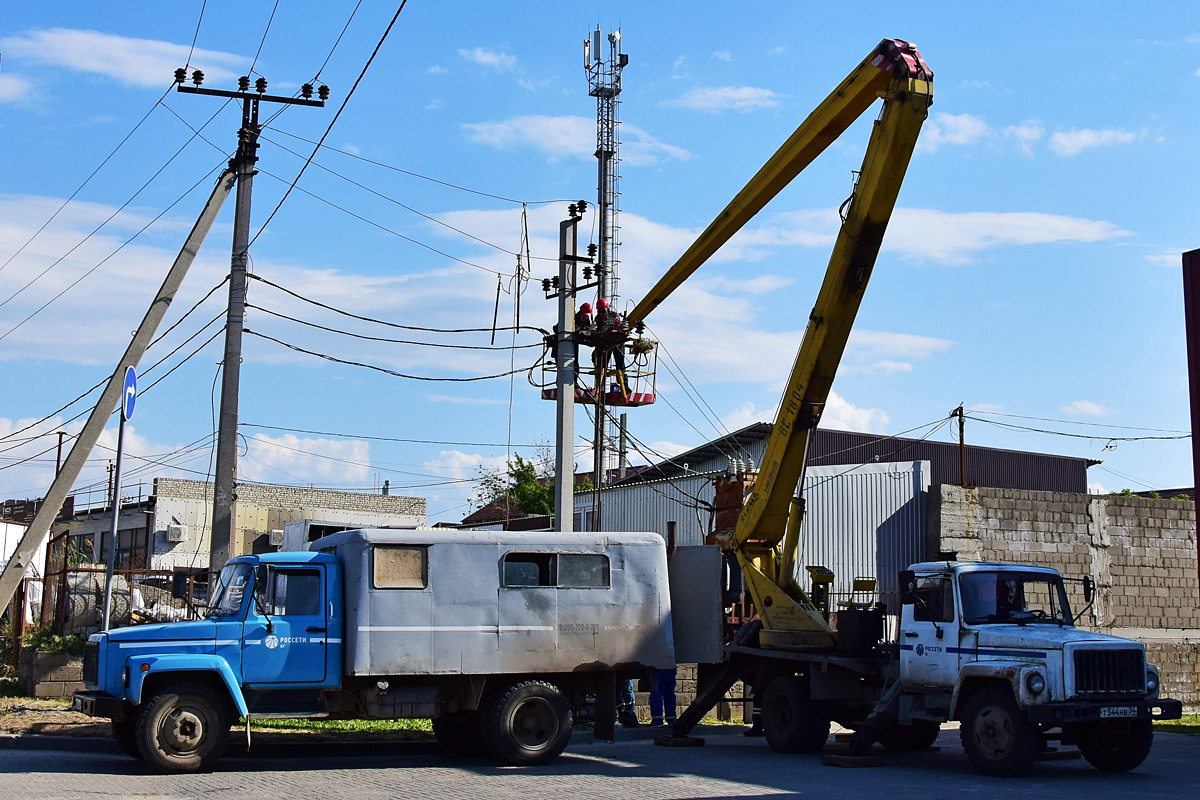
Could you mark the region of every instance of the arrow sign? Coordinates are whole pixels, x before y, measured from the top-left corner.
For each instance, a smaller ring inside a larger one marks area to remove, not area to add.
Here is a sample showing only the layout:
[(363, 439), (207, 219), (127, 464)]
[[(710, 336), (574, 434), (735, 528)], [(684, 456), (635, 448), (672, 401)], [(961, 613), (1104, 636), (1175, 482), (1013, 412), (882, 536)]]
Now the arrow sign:
[(131, 366), (126, 371), (121, 406), (122, 416), (123, 420), (127, 421), (132, 418), (134, 412), (137, 390), (135, 369)]

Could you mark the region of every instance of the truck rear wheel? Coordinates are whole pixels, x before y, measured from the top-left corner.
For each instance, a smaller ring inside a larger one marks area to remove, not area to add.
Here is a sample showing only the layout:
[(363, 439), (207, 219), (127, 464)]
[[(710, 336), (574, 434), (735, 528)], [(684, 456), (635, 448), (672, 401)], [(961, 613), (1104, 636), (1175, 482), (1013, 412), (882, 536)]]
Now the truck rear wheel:
[(133, 758), (143, 761), (143, 756), (138, 748), (136, 732), (136, 718), (132, 720), (111, 720), (111, 728), (113, 737), (122, 751)]
[(544, 681), (530, 680), (513, 684), (496, 696), (485, 714), (482, 727), (484, 741), (490, 753), (504, 764), (520, 766), (545, 764), (553, 760), (565, 749), (572, 733), (572, 712), (568, 700), (558, 688)]
[(1011, 691), (1007, 686), (991, 686), (979, 690), (968, 699), (964, 708), (960, 733), (962, 744), (971, 763), (982, 773), (999, 777), (1013, 777), (1025, 774), (1032, 765), (1041, 739), (1036, 728), (1016, 704)]
[(778, 676), (769, 682), (763, 695), (762, 712), (763, 731), (768, 743), (776, 752), (791, 753), (813, 752), (823, 747), (828, 737), (830, 722), (829, 718), (812, 700), (807, 679), (794, 676)]
[(159, 692), (144, 704), (137, 718), (136, 737), (138, 748), (146, 761), (161, 771), (169, 773), (186, 773), (210, 770), (227, 743), (231, 721), (228, 704), (211, 689), (199, 683), (180, 683)]
[(1150, 752), (1153, 735), (1152, 722), (1148, 720), (1129, 720), (1125, 729), (1114, 729), (1116, 725), (1104, 722), (1090, 723), (1082, 733), (1078, 745), (1083, 756), (1092, 766), (1103, 771), (1120, 772), (1132, 770), (1141, 764)]
[(451, 754), (464, 757), (478, 757), (486, 755), (488, 751), (483, 738), (479, 712), (464, 710), (451, 713), (445, 713), (432, 720), (433, 731), (439, 743)]

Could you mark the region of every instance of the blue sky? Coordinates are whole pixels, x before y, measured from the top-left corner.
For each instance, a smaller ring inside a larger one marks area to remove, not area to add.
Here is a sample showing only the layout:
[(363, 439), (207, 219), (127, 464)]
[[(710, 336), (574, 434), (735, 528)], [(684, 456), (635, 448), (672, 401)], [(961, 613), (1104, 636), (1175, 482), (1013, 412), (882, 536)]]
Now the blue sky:
[[(326, 141), (327, 146), (250, 249), (255, 274), (323, 304), (403, 325), (443, 328), (490, 327), (501, 280), (500, 322), (511, 324), (525, 208), (534, 280), (521, 297), (522, 323), (550, 328), (554, 311), (535, 280), (551, 274), (567, 201), (595, 198), (594, 110), (582, 69), (582, 41), (591, 29), (621, 30), (629, 59), (622, 96), (621, 305), (635, 303), (819, 101), (885, 36), (914, 40), (935, 73), (935, 99), (822, 424), (832, 427), (952, 438), (938, 422), (964, 402), (968, 442), (1101, 459), (1088, 473), (1095, 491), (1191, 486), (1190, 440), (1176, 438), (1189, 430), (1180, 253), (1200, 245), (1188, 186), (1192, 180), (1200, 67), (1200, 16), (1193, 4), (1003, 4), (984, 9), (934, 1), (917, 14), (896, 4), (728, 3), (437, 3), (410, 1)], [(364, 2), (334, 49), (355, 3), (251, 3), (203, 3), (16, 4), (0, 33), (0, 329), (0, 497), (40, 496), (53, 475), (53, 430), (78, 431), (83, 401), (40, 421), (108, 375), (202, 205), (216, 169), (235, 146), (238, 112), (218, 99), (168, 93), (172, 71), (191, 56), (214, 88), (231, 88), (252, 63), (274, 93), (290, 94), (317, 73), (333, 90), (327, 109), (289, 108), (266, 128), (254, 187), (253, 226), (257, 233), (346, 96), (396, 8)], [(554, 412), (523, 375), (476, 382), (415, 381), (311, 357), (249, 335), (243, 365), (241, 479), (368, 490), (388, 479), (395, 492), (428, 497), (431, 522), (464, 516), (478, 471), (553, 438)], [(658, 374), (659, 404), (628, 412), (644, 457), (676, 453), (752, 421), (771, 418), (829, 255), (837, 214), (865, 148), (869, 119), (861, 120), (646, 322), (675, 362)], [(246, 327), (301, 348), (414, 376), (463, 379), (527, 368), (539, 358), (538, 335), (518, 334), (516, 350), (469, 350), (370, 342), (336, 332), (415, 340), (423, 335), (353, 321), (253, 281)], [(141, 397), (128, 437), (133, 484), (165, 473), (202, 478), (210, 468), (213, 390), (220, 336)], [(166, 326), (218, 284), (228, 267), (233, 202), (213, 229)], [(140, 382), (146, 387), (220, 329), (221, 289), (147, 354), (146, 367), (199, 334)], [(424, 334), (424, 342), (490, 347), (490, 334)], [(78, 487), (102, 486), (110, 451), (99, 448)], [(579, 442), (579, 468), (590, 468), (590, 450)], [(305, 327), (268, 311), (336, 329)]]

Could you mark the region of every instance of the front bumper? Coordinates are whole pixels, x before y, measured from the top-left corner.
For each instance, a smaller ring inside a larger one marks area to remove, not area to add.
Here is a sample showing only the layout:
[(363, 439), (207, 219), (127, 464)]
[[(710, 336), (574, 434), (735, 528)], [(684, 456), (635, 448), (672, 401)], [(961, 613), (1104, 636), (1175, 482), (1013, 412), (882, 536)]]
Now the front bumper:
[(125, 719), (127, 711), (127, 704), (123, 698), (112, 696), (102, 692), (84, 691), (78, 691), (74, 693), (72, 709), (90, 716), (109, 718), (118, 721)]
[(1135, 719), (1169, 720), (1182, 718), (1182, 702), (1174, 699), (1158, 699), (1158, 700), (1095, 702), (1072, 702), (1050, 703), (1028, 706), (1025, 710), (1030, 722), (1053, 725), (1104, 720)]

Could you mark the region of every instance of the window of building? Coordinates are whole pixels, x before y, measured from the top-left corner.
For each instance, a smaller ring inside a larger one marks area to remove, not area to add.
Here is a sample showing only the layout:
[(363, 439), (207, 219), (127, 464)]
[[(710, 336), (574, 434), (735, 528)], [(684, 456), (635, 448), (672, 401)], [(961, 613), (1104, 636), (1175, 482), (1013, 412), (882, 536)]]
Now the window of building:
[(423, 589), (427, 587), (427, 546), (376, 545), (373, 549), (373, 584), (374, 588), (393, 589)]

